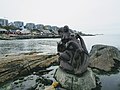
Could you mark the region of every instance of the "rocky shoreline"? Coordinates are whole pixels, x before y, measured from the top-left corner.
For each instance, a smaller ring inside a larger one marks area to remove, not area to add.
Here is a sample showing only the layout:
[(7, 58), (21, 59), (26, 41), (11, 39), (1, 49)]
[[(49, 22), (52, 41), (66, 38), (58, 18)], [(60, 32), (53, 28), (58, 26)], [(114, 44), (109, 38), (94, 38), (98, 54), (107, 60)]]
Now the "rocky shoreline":
[[(0, 36), (0, 40), (10, 40), (23, 39), (37, 39), (50, 38), (60, 38), (60, 36), (58, 35), (47, 36), (39, 35), (18, 35), (14, 36), (2, 35), (4, 36)], [(83, 35), (80, 36), (97, 36), (95, 35), (90, 34), (87, 34)]]
[[(7, 55), (3, 57), (0, 57), (0, 83), (1, 85), (7, 81), (12, 80), (16, 80), (21, 77), (25, 76), (30, 77), (35, 77), (30, 75), (35, 75), (40, 76), (39, 78), (41, 82), (43, 80), (44, 82), (44, 79), (40, 79), (41, 75), (43, 75), (52, 71), (54, 69), (45, 69), (53, 65), (58, 65), (58, 56), (56, 55), (40, 55), (37, 53), (26, 53), (28, 54), (11, 55)], [(118, 73), (120, 69), (120, 51), (116, 48), (112, 46), (102, 45), (94, 45), (91, 50), (89, 54), (90, 56), (90, 62), (89, 69), (90, 67), (95, 74), (96, 75), (103, 74), (107, 74)], [(49, 85), (54, 81), (47, 80), (46, 78), (47, 83), (50, 82)], [(23, 82), (24, 80), (26, 78), (23, 78)], [(53, 72), (52, 75), (54, 74)], [(28, 89), (23, 89), (26, 90)], [(38, 90), (40, 89), (35, 89)], [(93, 89), (96, 90), (98, 89)]]
[(16, 36), (3, 35), (1, 36), (0, 34), (0, 40), (10, 40), (23, 39), (35, 39), (48, 38), (60, 38), (60, 36), (58, 35), (47, 36), (45, 35), (14, 35)]
[(6, 81), (14, 79), (20, 76), (31, 74), (34, 72), (39, 71), (37, 70), (42, 70), (47, 67), (48, 67), (52, 64), (56, 62), (57, 62), (57, 55), (38, 55), (35, 53), (27, 53), (29, 54), (14, 55), (6, 55), (5, 57), (1, 57), (0, 60), (0, 83), (2, 83)]

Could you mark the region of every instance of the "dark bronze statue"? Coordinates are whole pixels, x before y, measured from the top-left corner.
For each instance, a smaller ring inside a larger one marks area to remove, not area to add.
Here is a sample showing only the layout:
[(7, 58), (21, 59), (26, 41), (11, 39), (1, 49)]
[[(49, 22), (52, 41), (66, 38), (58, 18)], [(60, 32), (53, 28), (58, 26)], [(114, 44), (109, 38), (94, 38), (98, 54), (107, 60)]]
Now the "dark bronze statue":
[(59, 57), (60, 67), (67, 72), (70, 73), (77, 75), (80, 75), (86, 71), (89, 63), (89, 57), (88, 52), (86, 48), (85, 44), (83, 40), (80, 36), (81, 35), (77, 34), (70, 33), (70, 30), (68, 26), (65, 26), (61, 28), (58, 31), (59, 35), (61, 36), (61, 40), (58, 44), (57, 48), (59, 55)]

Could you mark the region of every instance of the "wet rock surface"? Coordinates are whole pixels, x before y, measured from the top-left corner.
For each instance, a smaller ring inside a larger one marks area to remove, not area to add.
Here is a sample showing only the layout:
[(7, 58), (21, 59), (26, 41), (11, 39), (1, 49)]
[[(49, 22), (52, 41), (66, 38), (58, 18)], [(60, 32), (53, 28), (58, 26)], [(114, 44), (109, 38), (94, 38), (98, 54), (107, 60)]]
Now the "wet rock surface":
[(91, 50), (90, 53), (90, 65), (88, 65), (96, 71), (99, 72), (99, 70), (107, 72), (109, 72), (117, 70), (120, 66), (120, 51), (116, 48), (112, 46), (102, 45), (94, 45)]
[(31, 75), (26, 77), (22, 80), (18, 80), (14, 81), (9, 87), (11, 88), (8, 90), (35, 90), (38, 86), (42, 86), (41, 87), (39, 87), (44, 89), (44, 85), (41, 83), (40, 83), (42, 80), (43, 79), (38, 76), (34, 75)]
[[(15, 79), (17, 77), (25, 75), (32, 74), (34, 72), (38, 72), (38, 71), (43, 69), (49, 66), (55, 62), (57, 62), (57, 55), (38, 55), (35, 53), (31, 53), (33, 54), (29, 54), (13, 55), (2, 57), (0, 57), (0, 83), (2, 83), (6, 81)], [(43, 71), (41, 72), (38, 73), (41, 74), (39, 73), (44, 73)]]
[(44, 90), (46, 85), (51, 85), (53, 81), (49, 79), (43, 78), (45, 77), (40, 77), (36, 75), (30, 75), (26, 77), (25, 77), (22, 79), (17, 80), (15, 81), (11, 84), (10, 85), (9, 87), (8, 85), (9, 89), (7, 90)]
[[(5, 85), (7, 86), (2, 88), (4, 89), (0, 89), (1, 90), (47, 90), (46, 88), (51, 86), (53, 82), (55, 82), (54, 78), (53, 77), (54, 74), (56, 69), (59, 67), (57, 66), (51, 66), (51, 67), (44, 69), (44, 73), (42, 76), (41, 74), (35, 75), (37, 73), (33, 72), (35, 73), (27, 76), (20, 77), (16, 80), (15, 80), (7, 85)], [(52, 90), (53, 89), (48, 89), (48, 90)], [(51, 71), (46, 71), (49, 70)], [(54, 86), (53, 88), (55, 89)]]

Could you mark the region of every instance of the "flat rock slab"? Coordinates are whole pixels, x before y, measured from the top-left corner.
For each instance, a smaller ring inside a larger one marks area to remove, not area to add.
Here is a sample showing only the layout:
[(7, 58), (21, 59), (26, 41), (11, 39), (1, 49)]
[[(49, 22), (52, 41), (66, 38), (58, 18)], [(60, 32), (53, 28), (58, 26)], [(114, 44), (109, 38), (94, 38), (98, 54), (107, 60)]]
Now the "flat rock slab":
[(63, 69), (58, 68), (58, 69), (55, 74), (54, 76), (59, 83), (60, 83), (62, 87), (67, 89), (68, 90), (91, 90), (91, 89), (96, 87), (96, 83), (95, 78), (93, 74), (91, 69), (89, 69), (80, 77), (74, 76), (76, 75), (69, 74), (62, 70)]
[(43, 67), (47, 67), (51, 65), (52, 63), (56, 62), (58, 57), (56, 56), (58, 55), (40, 55), (32, 54), (28, 55), (28, 54), (26, 55), (14, 55), (16, 56), (12, 55), (13, 56), (0, 57), (0, 83), (2, 83), (8, 80), (12, 80), (21, 75), (25, 75), (35, 71), (35, 70), (37, 71), (41, 69)]

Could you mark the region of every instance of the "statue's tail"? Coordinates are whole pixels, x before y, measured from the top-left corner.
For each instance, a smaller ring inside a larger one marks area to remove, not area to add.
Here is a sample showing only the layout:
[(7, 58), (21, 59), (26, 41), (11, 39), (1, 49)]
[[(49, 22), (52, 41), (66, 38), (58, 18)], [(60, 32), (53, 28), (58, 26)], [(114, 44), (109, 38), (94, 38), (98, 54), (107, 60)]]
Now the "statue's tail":
[(79, 40), (83, 49), (84, 49), (84, 52), (88, 55), (89, 55), (85, 44), (84, 41), (78, 33), (76, 36), (77, 40), (79, 37)]

